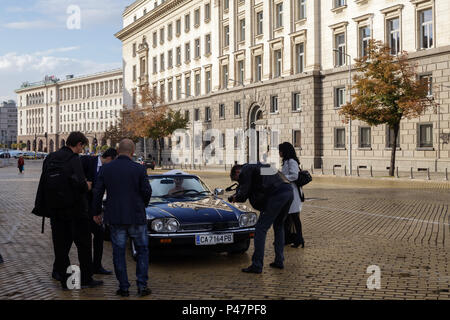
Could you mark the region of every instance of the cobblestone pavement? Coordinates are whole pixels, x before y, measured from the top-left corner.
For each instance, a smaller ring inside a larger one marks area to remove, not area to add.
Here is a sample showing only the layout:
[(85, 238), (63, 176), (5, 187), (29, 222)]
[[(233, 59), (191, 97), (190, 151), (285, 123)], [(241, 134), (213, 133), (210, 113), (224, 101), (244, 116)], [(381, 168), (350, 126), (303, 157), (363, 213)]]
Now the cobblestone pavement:
[[(151, 261), (149, 272), (149, 285), (153, 292), (147, 299), (441, 299), (450, 300), (450, 279), (449, 260), (450, 236), (449, 191), (441, 188), (414, 188), (414, 182), (409, 183), (411, 188), (401, 187), (388, 183), (367, 184), (334, 178), (330, 179), (316, 179), (305, 188), (307, 198), (301, 216), (306, 244), (304, 249), (287, 247), (285, 251), (286, 263), (284, 271), (272, 269), (267, 265), (274, 260), (273, 241), (273, 231), (269, 232), (266, 244), (265, 268), (262, 275), (243, 274), (240, 269), (249, 265), (254, 246), (244, 255), (215, 254), (188, 256), (167, 255)], [(32, 208), (42, 161), (31, 162), (27, 161), (25, 175), (19, 175), (14, 167), (0, 168), (0, 251), (6, 262), (0, 266), (0, 299), (119, 299), (114, 295), (117, 285), (115, 276), (96, 276), (105, 281), (105, 285), (99, 288), (70, 291), (62, 291), (58, 283), (52, 280), (50, 274), (53, 257), (49, 223), (47, 222), (45, 235), (40, 234), (41, 220), (29, 213)], [(378, 265), (381, 270), (381, 290), (368, 290), (366, 284), (369, 275), (366, 271), (369, 265)], [(202, 177), (211, 188), (228, 186), (230, 182), (225, 173), (203, 172)], [(128, 254), (129, 277), (132, 284), (130, 299), (137, 299), (134, 274), (135, 264)], [(113, 270), (111, 244), (105, 241), (104, 266)], [(76, 250), (73, 245), (71, 260), (77, 262)]]

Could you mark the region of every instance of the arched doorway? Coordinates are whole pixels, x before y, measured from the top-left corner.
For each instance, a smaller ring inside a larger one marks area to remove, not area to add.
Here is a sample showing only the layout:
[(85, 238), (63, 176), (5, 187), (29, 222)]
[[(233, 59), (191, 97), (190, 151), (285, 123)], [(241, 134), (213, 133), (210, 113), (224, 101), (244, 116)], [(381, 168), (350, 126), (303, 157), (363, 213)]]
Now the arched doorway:
[(38, 148), (38, 152), (42, 152), (43, 150), (43, 141), (41, 140), (39, 140)]
[(52, 152), (54, 152), (54, 141), (51, 139), (49, 143), (49, 150), (50, 154)]
[(33, 140), (33, 146), (32, 151), (36, 151), (37, 149), (37, 141), (35, 140)]
[(27, 146), (26, 149), (27, 147), (27, 151), (30, 151), (31, 149), (31, 144), (30, 140), (27, 140), (27, 144), (26, 142)]
[(62, 138), (60, 148), (64, 147), (65, 145), (65, 140), (63, 139)]
[(260, 156), (261, 135), (261, 131), (259, 130), (257, 125), (258, 121), (263, 120), (263, 111), (258, 104), (254, 104), (250, 109), (248, 118), (249, 120), (248, 126), (249, 130), (248, 141), (249, 150), (248, 155), (249, 159), (247, 160), (250, 162), (257, 162), (261, 161)]

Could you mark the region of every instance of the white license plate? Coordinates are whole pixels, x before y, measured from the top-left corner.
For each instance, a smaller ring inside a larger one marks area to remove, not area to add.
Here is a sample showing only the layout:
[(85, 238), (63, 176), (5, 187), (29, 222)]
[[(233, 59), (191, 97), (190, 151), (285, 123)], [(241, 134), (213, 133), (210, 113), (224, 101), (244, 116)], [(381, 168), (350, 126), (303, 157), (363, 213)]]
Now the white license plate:
[(198, 245), (207, 245), (226, 244), (233, 243), (234, 241), (232, 232), (228, 234), (197, 234), (195, 237), (195, 244)]

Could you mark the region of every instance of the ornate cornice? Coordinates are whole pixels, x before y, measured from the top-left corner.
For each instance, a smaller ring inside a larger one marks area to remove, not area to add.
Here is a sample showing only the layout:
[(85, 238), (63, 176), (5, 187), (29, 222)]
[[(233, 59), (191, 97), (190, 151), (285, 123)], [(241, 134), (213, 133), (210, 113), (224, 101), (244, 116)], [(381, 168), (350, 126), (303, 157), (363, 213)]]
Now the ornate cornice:
[(123, 29), (115, 34), (115, 37), (122, 41), (126, 40), (129, 37), (134, 34), (143, 30), (158, 20), (170, 14), (172, 11), (185, 4), (193, 0), (169, 0), (160, 5), (151, 11)]

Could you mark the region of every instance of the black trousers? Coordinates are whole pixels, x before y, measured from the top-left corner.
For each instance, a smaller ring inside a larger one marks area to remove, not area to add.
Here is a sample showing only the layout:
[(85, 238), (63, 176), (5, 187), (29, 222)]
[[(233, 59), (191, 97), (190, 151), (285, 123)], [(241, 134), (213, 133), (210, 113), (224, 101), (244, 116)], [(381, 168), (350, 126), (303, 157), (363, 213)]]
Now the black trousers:
[(97, 270), (101, 268), (102, 266), (103, 245), (104, 239), (104, 234), (105, 232), (103, 226), (98, 225), (92, 218), (91, 220), (91, 232), (93, 236), (93, 270)]
[(287, 218), (285, 221), (285, 243), (286, 245), (292, 243), (296, 245), (303, 243), (302, 227), (299, 215), (300, 213), (299, 212), (295, 213), (288, 214)]
[(87, 217), (79, 218), (69, 218), (61, 217), (56, 214), (55, 217), (51, 218), (52, 236), (55, 258), (53, 269), (60, 274), (63, 278), (67, 277), (66, 273), (67, 269), (70, 265), (69, 254), (72, 244), (74, 242), (77, 248), (81, 274), (81, 283), (87, 283), (91, 281), (93, 272), (92, 263), (92, 243), (89, 219)]

